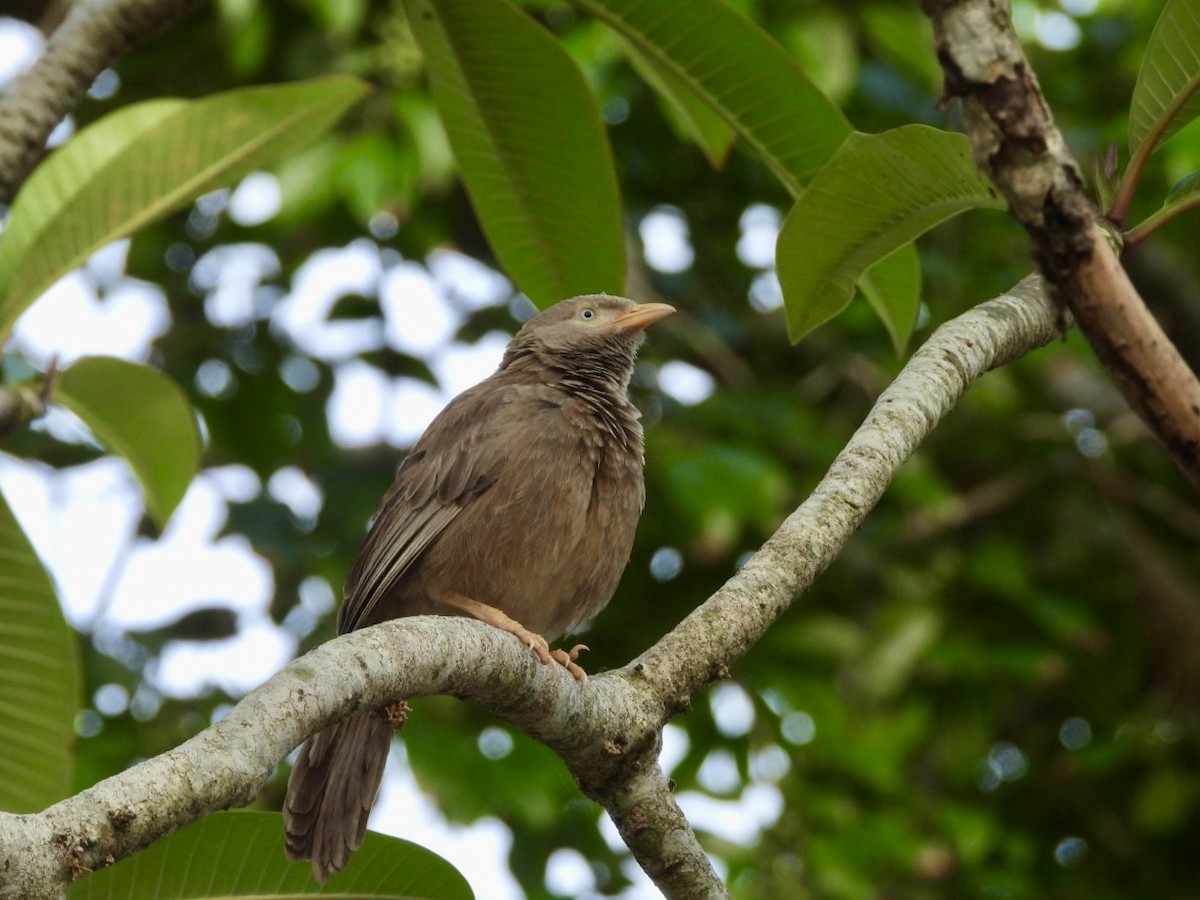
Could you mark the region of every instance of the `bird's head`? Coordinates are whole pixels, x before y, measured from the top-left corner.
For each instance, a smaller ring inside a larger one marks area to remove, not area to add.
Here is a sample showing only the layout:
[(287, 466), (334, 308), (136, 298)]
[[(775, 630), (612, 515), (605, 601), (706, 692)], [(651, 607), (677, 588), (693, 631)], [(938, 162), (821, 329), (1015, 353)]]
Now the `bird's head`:
[(672, 306), (661, 303), (639, 303), (622, 297), (600, 294), (575, 297), (555, 304), (526, 322), (509, 345), (501, 369), (525, 359), (535, 359), (543, 364), (584, 375), (594, 371), (621, 382), (627, 381), (645, 328), (675, 311)]

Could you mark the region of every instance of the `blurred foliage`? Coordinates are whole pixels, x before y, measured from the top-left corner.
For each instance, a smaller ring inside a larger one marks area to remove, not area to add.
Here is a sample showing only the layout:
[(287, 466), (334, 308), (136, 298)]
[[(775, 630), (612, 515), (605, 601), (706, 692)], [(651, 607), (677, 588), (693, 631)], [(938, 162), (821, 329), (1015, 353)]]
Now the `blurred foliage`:
[[(1191, 897), (1200, 872), (1196, 854), (1200, 679), (1200, 522), (1193, 491), (1123, 405), (1077, 334), (984, 378), (908, 464), (839, 560), (732, 673), (732, 679), (678, 720), (687, 750), (672, 775), (680, 790), (730, 801), (773, 786), (781, 796), (780, 815), (746, 841), (705, 833), (737, 897)], [(173, 327), (156, 345), (156, 362), (187, 389), (204, 422), (207, 465), (245, 464), (262, 479), (295, 465), (325, 491), (317, 517), (302, 520), (265, 494), (233, 506), (225, 531), (246, 536), (275, 573), (274, 619), (282, 624), (297, 606), (305, 579), (322, 578), (337, 591), (401, 453), (388, 445), (348, 451), (331, 441), (326, 415), (335, 366), (287, 344), (265, 320), (301, 265), (319, 250), (368, 239), (417, 262), (448, 246), (495, 265), (455, 173), (399, 2), (224, 0), (133, 52), (119, 63), (120, 92), (80, 106), (80, 123), (132, 101), (349, 72), (381, 85), (336, 132), (299, 153), (279, 170), (286, 197), (281, 215), (251, 228), (191, 209), (137, 236), (128, 268), (168, 291)], [(564, 3), (521, 4), (574, 53), (599, 96), (616, 159), (632, 256), (641, 258), (637, 227), (648, 212), (670, 206), (685, 219), (695, 259), (684, 271), (663, 272), (634, 261), (631, 294), (672, 302), (683, 312), (654, 330), (633, 390), (646, 413), (648, 503), (618, 597), (587, 633), (592, 671), (623, 665), (704, 600), (807, 494), (899, 365), (887, 333), (863, 302), (792, 347), (764, 265), (738, 256), (753, 209), (787, 212), (788, 191), (737, 145), (718, 171), (661, 104), (607, 30)], [(543, 880), (551, 853), (572, 846), (588, 858), (603, 896), (625, 886), (627, 857), (610, 849), (596, 828), (599, 817), (548, 750), (515, 733), (510, 753), (490, 759), (479, 736), (498, 723), (456, 699), (420, 700), (404, 739), (419, 782), (453, 819), (495, 815), (515, 832), (510, 865), (530, 897), (552, 897)], [(863, 132), (923, 121), (953, 126), (954, 109), (941, 113), (927, 24), (907, 2), (749, 0), (734, 4), (784, 44)], [(1033, 66), (1076, 155), (1085, 162), (1124, 136), (1131, 89), (1157, 9), (1131, 0), (1110, 0), (1074, 19), (1080, 43), (1066, 52), (1044, 49), (1032, 34), (1058, 7), (1023, 1), (1015, 9)], [(78, 741), (77, 788), (190, 737), (232, 699), (215, 693), (191, 701), (158, 698), (143, 679), (164, 640), (96, 632), (84, 644), (85, 696), (110, 683), (125, 685), (135, 702)], [(1026, 236), (1004, 215), (971, 213), (921, 240), (925, 303), (915, 342), (936, 324), (1014, 284), (1031, 266)], [(1193, 222), (1173, 224), (1125, 259), (1131, 274), (1193, 366), (1200, 351), (1200, 269)], [(273, 247), (281, 265), (260, 284), (261, 314), (236, 328), (213, 323), (189, 263), (221, 245), (250, 241)], [(1147, 214), (1200, 156), (1196, 128), (1186, 129), (1152, 161), (1134, 217)], [(716, 389), (702, 404), (685, 406), (658, 389), (657, 368), (678, 359), (710, 373)], [(425, 363), (383, 348), (363, 358), (387, 373), (430, 380)], [(468, 342), (515, 319), (502, 306), (473, 313), (456, 337)], [(347, 297), (337, 315), (378, 324), (371, 295)], [(286, 775), (282, 770), (257, 803), (277, 809)], [(205, 389), (204, 366), (229, 376), (220, 390)], [(72, 450), (36, 449), (38, 458), (75, 462)], [(330, 615), (300, 649), (332, 635)], [(650, 568), (665, 547), (679, 564)], [(730, 715), (737, 696), (752, 714)], [(714, 776), (732, 760), (735, 780)], [(313, 377), (287, 379), (298, 365)]]

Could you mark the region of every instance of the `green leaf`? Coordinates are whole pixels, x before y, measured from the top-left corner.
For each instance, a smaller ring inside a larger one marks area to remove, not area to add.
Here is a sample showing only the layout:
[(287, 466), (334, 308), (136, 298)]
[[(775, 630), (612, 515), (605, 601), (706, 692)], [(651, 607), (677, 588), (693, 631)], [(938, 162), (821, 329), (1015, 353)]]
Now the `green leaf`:
[(175, 382), (151, 368), (110, 357), (89, 357), (78, 361), (63, 371), (53, 399), (76, 414), (92, 431), (105, 448), (127, 460), (144, 488), (147, 510), (160, 529), (184, 495), (199, 463), (200, 443), (193, 410), (182, 390)]
[(1174, 209), (1180, 206), (1194, 207), (1200, 200), (1200, 170), (1190, 173), (1176, 184), (1164, 202), (1163, 210)]
[(799, 194), (805, 180), (827, 160), (851, 129), (842, 112), (812, 84), (792, 57), (762, 29), (720, 0), (576, 0), (576, 4), (613, 28), (649, 60), (673, 74), (710, 105), (757, 154), (794, 196)]
[(883, 324), (891, 340), (897, 356), (902, 356), (916, 324), (921, 294), (921, 269), (919, 257), (913, 244), (909, 242), (874, 264), (858, 282), (858, 288)]
[(918, 86), (931, 92), (940, 91), (944, 73), (934, 53), (929, 50), (934, 46), (932, 25), (929, 19), (917, 5), (899, 5), (887, 2), (874, 2), (855, 9), (855, 16), (877, 56), (910, 77)]
[(689, 138), (700, 147), (713, 167), (719, 169), (724, 165), (735, 136), (731, 127), (681, 78), (654, 58), (646, 55), (629, 42), (623, 42), (625, 53), (636, 72), (661, 98), (668, 113), (668, 119), (679, 133)]
[(857, 9), (853, 12), (844, 7), (810, 6), (789, 21), (772, 30), (772, 36), (794, 55), (806, 74), (823, 94), (840, 104), (846, 102), (857, 85), (862, 66), (861, 49), (861, 29), (856, 21)]
[(1147, 45), (1132, 97), (1129, 124), (1130, 151), (1136, 153), (1146, 141), (1151, 143), (1146, 151), (1151, 152), (1200, 115), (1200, 0), (1167, 0)]
[(239, 89), (196, 101), (158, 100), (123, 108), (84, 129), (36, 169), (17, 196), (0, 245), (0, 344), (5, 340), (15, 320), (37, 296), (99, 248), (187, 204), (198, 195), (231, 182), (292, 152), (331, 126), (368, 89), (363, 82), (345, 75), (280, 86)]
[(1128, 246), (1135, 246), (1151, 234), (1172, 220), (1194, 209), (1200, 208), (1200, 170), (1191, 173), (1177, 183), (1165, 200), (1162, 207), (1126, 233), (1125, 238)]
[(408, 842), (370, 832), (346, 869), (321, 886), (313, 878), (309, 865), (285, 860), (282, 817), (274, 812), (234, 811), (213, 814), (173, 834), (109, 868), (85, 877), (71, 885), (67, 894), (73, 900), (144, 897), (167, 900), (231, 897), (283, 898), (313, 895), (348, 898), (427, 898), (439, 900), (470, 900), (474, 895), (464, 878), (448, 863), (428, 850)]
[(74, 720), (79, 707), (80, 669), (75, 634), (66, 623), (49, 578), (27, 538), (0, 493), (0, 748), (0, 809), (15, 813), (34, 813), (67, 796), (73, 769)]
[(360, 223), (368, 225), (373, 216), (383, 210), (402, 209), (410, 206), (416, 193), (417, 171), (417, 159), (408, 142), (399, 142), (384, 134), (369, 132), (355, 136), (339, 149), (333, 175), (334, 181), (348, 208)]
[(870, 267), (945, 219), (973, 207), (1004, 209), (1004, 201), (976, 169), (966, 137), (921, 125), (909, 125), (877, 135), (852, 134), (792, 207), (782, 227), (776, 246), (777, 268), (787, 308), (790, 339), (797, 341), (845, 308), (853, 296), (855, 283)]
[(570, 295), (597, 292), (623, 292), (625, 259), (619, 195), (611, 152), (596, 101), (576, 64), (549, 33), (507, 0), (405, 0), (411, 26), (426, 56), (434, 100), (441, 114), (465, 184), (493, 251), (520, 288), (541, 308)]

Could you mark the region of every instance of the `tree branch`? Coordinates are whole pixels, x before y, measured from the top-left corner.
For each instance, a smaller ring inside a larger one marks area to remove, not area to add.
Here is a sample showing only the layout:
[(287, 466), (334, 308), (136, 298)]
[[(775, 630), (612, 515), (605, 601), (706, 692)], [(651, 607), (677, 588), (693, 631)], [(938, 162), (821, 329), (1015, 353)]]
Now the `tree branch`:
[(385, 623), (336, 638), (292, 662), (238, 703), (226, 718), (175, 748), (102, 782), (35, 815), (0, 814), (0, 895), (27, 898), (58, 897), (63, 884), (132, 854), (179, 827), (214, 811), (249, 803), (277, 764), (301, 741), (338, 719), (403, 698), (439, 693), (469, 698), (553, 747), (574, 765), (590, 765), (593, 759), (636, 749), (630, 730), (649, 735), (663, 714), (628, 678), (598, 675), (583, 688), (557, 667), (546, 667), (510, 636), (474, 620), (446, 617), (414, 617)]
[(1004, 295), (988, 301), (940, 327), (913, 356), (885, 391), (814, 491), (731, 580), (632, 665), (644, 667), (654, 685), (674, 710), (683, 710), (699, 690), (729, 669), (837, 556), (882, 495), (899, 468), (975, 380), (989, 370), (1017, 358), (1059, 336), (1063, 322), (1046, 295), (1042, 279), (1031, 275)]
[(202, 0), (80, 0), (72, 4), (65, 20), (51, 36), (40, 58), (0, 98), (0, 203), (10, 202), (24, 179), (41, 158), (49, 134), (82, 98), (99, 73), (134, 44), (155, 34), (201, 4)]
[(1181, 469), (1200, 487), (1200, 385), (1130, 282), (1098, 223), (1098, 215), (1085, 194), (1078, 170), (1065, 145), (1013, 29), (1008, 4), (1002, 0), (925, 0), (924, 7), (934, 26), (937, 54), (945, 72), (945, 95), (963, 98), (964, 124), (975, 151), (976, 161), (1008, 199), (1012, 213), (1031, 235), (1038, 264), (1060, 300), (1072, 311), (1089, 343), (1131, 406), (1157, 435)]
[(938, 329), (886, 390), (813, 493), (731, 580), (646, 653), (620, 670), (598, 675), (582, 687), (558, 668), (545, 668), (511, 636), (469, 619), (421, 616), (394, 620), (337, 638), (296, 660), (238, 704), (228, 717), (176, 748), (98, 784), (33, 816), (0, 815), (0, 870), (6, 878), (2, 891), (28, 898), (55, 897), (70, 880), (132, 854), (180, 826), (213, 811), (247, 803), (283, 757), (306, 738), (339, 718), (405, 698), (440, 692), (472, 700), (561, 755), (585, 794), (606, 808), (635, 857), (668, 898), (726, 897), (657, 763), (662, 727), (714, 680), (722, 677), (833, 560), (883, 493), (899, 467), (980, 375), (1056, 338), (1062, 321), (1037, 277), (1029, 277), (1005, 295), (982, 304)]

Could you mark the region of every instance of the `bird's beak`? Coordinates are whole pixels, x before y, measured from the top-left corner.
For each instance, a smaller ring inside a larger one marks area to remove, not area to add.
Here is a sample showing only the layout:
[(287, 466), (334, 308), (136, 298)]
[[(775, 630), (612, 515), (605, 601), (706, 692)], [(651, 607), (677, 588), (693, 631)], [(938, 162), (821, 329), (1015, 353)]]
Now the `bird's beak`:
[(645, 303), (635, 305), (610, 321), (609, 325), (616, 330), (626, 332), (640, 331), (657, 321), (675, 312), (675, 308), (671, 305), (660, 303)]

